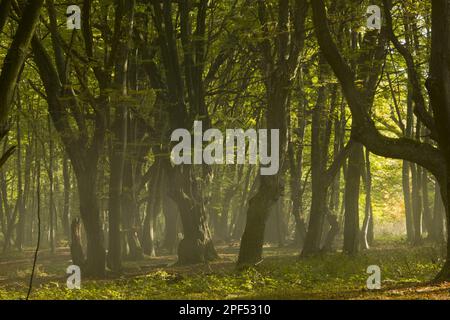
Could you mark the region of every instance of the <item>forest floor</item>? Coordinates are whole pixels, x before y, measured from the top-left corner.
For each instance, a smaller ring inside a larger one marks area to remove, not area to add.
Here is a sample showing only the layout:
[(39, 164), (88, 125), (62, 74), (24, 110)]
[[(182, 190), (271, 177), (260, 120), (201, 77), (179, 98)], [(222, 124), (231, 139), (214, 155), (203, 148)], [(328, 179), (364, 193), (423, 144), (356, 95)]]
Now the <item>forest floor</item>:
[[(257, 267), (242, 271), (236, 270), (235, 263), (238, 246), (217, 246), (221, 258), (213, 263), (185, 267), (173, 265), (177, 258), (171, 254), (154, 258), (147, 257), (140, 262), (125, 262), (124, 274), (118, 275), (109, 274), (106, 280), (82, 279), (81, 290), (70, 290), (66, 288), (66, 269), (70, 264), (70, 256), (68, 248), (58, 248), (54, 255), (47, 250), (40, 251), (31, 299), (450, 299), (450, 282), (437, 285), (430, 283), (442, 264), (442, 249), (429, 244), (413, 248), (398, 240), (380, 242), (372, 248), (354, 257), (349, 257), (339, 253), (328, 254), (299, 260), (297, 249), (288, 247), (282, 248), (268, 246), (264, 248), (264, 260)], [(33, 250), (29, 249), (22, 253), (11, 253), (7, 255), (0, 255), (0, 299), (22, 299), (26, 296), (32, 264)], [(369, 265), (377, 265), (381, 268), (382, 290), (368, 290), (365, 285), (369, 275), (366, 271)]]

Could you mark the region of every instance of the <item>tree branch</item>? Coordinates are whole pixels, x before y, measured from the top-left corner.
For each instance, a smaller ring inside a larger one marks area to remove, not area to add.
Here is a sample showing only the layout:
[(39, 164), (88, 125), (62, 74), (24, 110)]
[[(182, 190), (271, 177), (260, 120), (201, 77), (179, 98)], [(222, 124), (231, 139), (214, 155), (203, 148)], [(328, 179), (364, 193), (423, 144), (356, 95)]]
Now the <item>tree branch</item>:
[(314, 0), (310, 2), (313, 10), (313, 20), (316, 34), (320, 48), (342, 86), (342, 89), (351, 110), (353, 123), (352, 138), (365, 145), (368, 150), (373, 153), (381, 156), (398, 159), (402, 159), (414, 162), (426, 168), (436, 176), (441, 177), (445, 172), (445, 160), (441, 152), (430, 144), (418, 142), (411, 139), (403, 138), (397, 139), (384, 136), (377, 130), (373, 121), (367, 111), (367, 99), (357, 87), (354, 82), (355, 75), (342, 57), (331, 35), (328, 24), (324, 1), (322, 0)]

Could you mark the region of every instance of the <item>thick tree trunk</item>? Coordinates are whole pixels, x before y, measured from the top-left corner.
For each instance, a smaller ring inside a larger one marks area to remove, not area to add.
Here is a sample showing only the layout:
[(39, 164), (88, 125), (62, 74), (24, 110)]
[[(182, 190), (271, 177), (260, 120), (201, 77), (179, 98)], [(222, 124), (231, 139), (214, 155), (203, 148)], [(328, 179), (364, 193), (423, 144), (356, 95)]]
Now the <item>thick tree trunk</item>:
[(96, 174), (92, 173), (96, 170), (96, 166), (87, 172), (76, 172), (78, 185), (78, 190), (80, 206), (80, 212), (84, 228), (86, 234), (87, 244), (85, 274), (96, 277), (103, 277), (105, 274), (105, 256), (104, 239), (101, 221), (100, 220), (100, 212), (98, 204), (96, 184)]
[(172, 199), (166, 195), (164, 196), (163, 211), (165, 221), (164, 234), (164, 238), (163, 247), (168, 251), (170, 255), (176, 253), (178, 237), (178, 209), (176, 205)]
[[(446, 221), (446, 228), (448, 233), (450, 229), (450, 170), (447, 169), (447, 173), (444, 179), (439, 180), (439, 185), (441, 193), (441, 197), (443, 205), (445, 211)], [(442, 268), (435, 278), (436, 281), (448, 281), (450, 278), (450, 240), (447, 234), (446, 251), (446, 259), (444, 264)], [(450, 168), (450, 157), (447, 161), (447, 167)]]
[(180, 214), (183, 230), (183, 238), (179, 243), (177, 252), (178, 256), (178, 264), (183, 265), (202, 263), (216, 259), (218, 256), (213, 244), (209, 227), (207, 221), (207, 217), (199, 184), (193, 177), (194, 174), (192, 166), (182, 166), (172, 167), (168, 162), (164, 165), (166, 166), (169, 178), (168, 193), (177, 204)]
[(250, 199), (247, 214), (246, 228), (245, 229), (242, 237), (238, 260), (238, 265), (252, 265), (261, 262), (266, 222), (272, 208), (278, 199), (280, 192), (277, 180), (272, 176), (260, 176), (260, 185), (256, 194)]
[(183, 237), (178, 246), (178, 263), (182, 265), (191, 264), (202, 263), (216, 259), (218, 257), (212, 241), (210, 231), (207, 223), (205, 211), (203, 206), (194, 205), (192, 208), (189, 201), (178, 201), (183, 228)]
[(309, 224), (306, 236), (305, 241), (301, 255), (305, 257), (311, 255), (319, 253), (321, 249), (321, 243), (323, 231), (324, 220), (327, 208), (326, 209), (327, 190), (325, 186), (319, 181), (314, 181), (317, 179), (312, 178), (313, 182), (311, 207)]
[(363, 146), (357, 142), (352, 148), (348, 163), (345, 190), (345, 197), (344, 201), (345, 205), (344, 238), (344, 242), (343, 251), (348, 254), (353, 255), (359, 251), (359, 236), (360, 232), (359, 227), (359, 199), (360, 187), (361, 173), (363, 162)]

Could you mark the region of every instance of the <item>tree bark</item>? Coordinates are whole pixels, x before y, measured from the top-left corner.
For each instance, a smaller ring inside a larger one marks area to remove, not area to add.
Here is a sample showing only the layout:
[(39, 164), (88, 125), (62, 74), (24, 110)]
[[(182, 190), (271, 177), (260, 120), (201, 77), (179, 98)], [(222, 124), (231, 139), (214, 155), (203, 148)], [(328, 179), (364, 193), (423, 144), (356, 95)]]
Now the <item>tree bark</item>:
[(345, 207), (344, 236), (344, 242), (343, 251), (350, 255), (354, 255), (358, 253), (359, 249), (359, 236), (360, 232), (359, 227), (359, 201), (361, 173), (363, 162), (363, 146), (357, 142), (353, 147), (348, 162), (348, 166), (346, 179), (344, 203)]

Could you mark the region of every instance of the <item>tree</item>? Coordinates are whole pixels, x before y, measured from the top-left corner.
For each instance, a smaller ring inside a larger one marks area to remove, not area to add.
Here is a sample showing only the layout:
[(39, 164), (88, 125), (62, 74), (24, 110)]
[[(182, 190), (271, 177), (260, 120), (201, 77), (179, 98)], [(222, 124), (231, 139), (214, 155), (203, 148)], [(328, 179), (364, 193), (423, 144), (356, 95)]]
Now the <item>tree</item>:
[[(87, 273), (96, 276), (103, 276), (105, 272), (105, 250), (103, 242), (103, 233), (97, 194), (97, 184), (99, 160), (103, 152), (103, 144), (105, 140), (108, 105), (110, 99), (114, 100), (115, 92), (114, 80), (121, 75), (117, 68), (123, 68), (123, 64), (117, 64), (121, 59), (120, 44), (125, 41), (123, 37), (125, 28), (121, 23), (126, 13), (127, 4), (123, 1), (116, 1), (114, 6), (115, 20), (113, 35), (103, 40), (108, 49), (102, 61), (99, 56), (98, 48), (94, 46), (91, 16), (93, 3), (89, 0), (85, 0), (83, 6), (82, 43), (77, 42), (77, 31), (73, 30), (69, 44), (64, 39), (56, 27), (56, 12), (51, 1), (49, 5), (51, 43), (54, 48), (54, 60), (50, 55), (43, 42), (38, 36), (33, 37), (32, 45), (35, 61), (45, 90), (48, 109), (55, 127), (64, 145), (76, 176), (80, 203), (80, 213), (87, 237), (86, 263), (82, 263)], [(99, 94), (94, 94), (87, 78), (88, 73), (94, 76), (96, 88)], [(108, 29), (107, 20), (103, 19), (100, 24), (100, 28), (104, 31)], [(104, 8), (103, 14), (104, 19), (109, 5), (105, 4), (100, 10)], [(69, 78), (73, 72), (76, 76), (76, 82)], [(81, 91), (83, 95), (77, 95), (75, 91)], [(83, 53), (77, 50), (80, 46)]]
[[(382, 135), (375, 126), (367, 111), (370, 105), (370, 101), (364, 91), (356, 86), (354, 74), (342, 57), (331, 35), (328, 25), (324, 0), (318, 0), (311, 3), (313, 10), (313, 19), (317, 38), (321, 49), (325, 57), (332, 68), (341, 85), (352, 113), (353, 126), (352, 133), (352, 138), (362, 143), (373, 153), (386, 157), (408, 160), (428, 169), (436, 178), (443, 187), (442, 193), (447, 215), (449, 217), (448, 197), (449, 185), (448, 166), (450, 162), (449, 126), (447, 115), (449, 105), (445, 93), (450, 81), (444, 61), (449, 53), (445, 49), (448, 42), (448, 31), (444, 22), (450, 14), (450, 9), (445, 1), (432, 1), (432, 47), (430, 61), (430, 75), (427, 81), (427, 85), (433, 113), (428, 112), (418, 101), (417, 86), (415, 90), (413, 73), (409, 70), (412, 66), (408, 65), (409, 79), (415, 91), (416, 99), (415, 109), (419, 119), (431, 132), (438, 142), (438, 148), (429, 143), (416, 141), (409, 138), (393, 138)], [(448, 279), (450, 275), (450, 260), (447, 260), (437, 278), (442, 279)], [(390, 10), (389, 1), (384, 1), (384, 9), (389, 29)], [(448, 242), (447, 249), (450, 258), (450, 242)]]
[[(278, 129), (280, 138), (279, 145), (280, 167), (282, 169), (287, 149), (287, 115), (290, 90), (294, 78), (299, 57), (303, 49), (305, 21), (307, 13), (307, 1), (298, 0), (291, 4), (286, 0), (279, 1), (277, 8), (276, 34), (273, 38), (269, 33), (270, 15), (266, 3), (261, 0), (257, 2), (258, 18), (264, 39), (258, 45), (260, 57), (260, 66), (264, 79), (266, 93), (267, 105), (265, 120), (268, 129)], [(281, 178), (281, 173), (270, 176), (259, 176), (259, 186), (257, 192), (249, 201), (246, 224), (242, 238), (238, 261), (238, 265), (254, 264), (261, 261), (265, 227), (271, 208), (278, 200), (282, 193)], [(288, 26), (291, 19), (292, 27)]]

